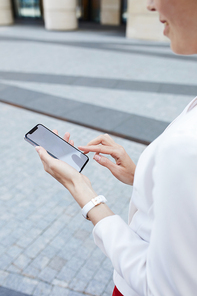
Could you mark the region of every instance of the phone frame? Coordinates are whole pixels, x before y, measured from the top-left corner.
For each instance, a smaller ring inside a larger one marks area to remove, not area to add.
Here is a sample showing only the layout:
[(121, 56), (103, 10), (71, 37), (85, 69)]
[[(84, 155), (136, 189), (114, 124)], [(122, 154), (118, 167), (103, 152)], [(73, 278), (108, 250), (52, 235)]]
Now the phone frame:
[[(81, 168), (79, 172), (80, 174), (88, 162), (89, 161), (89, 157), (86, 155), (81, 151), (77, 148), (66, 141), (58, 135), (56, 134), (52, 131), (42, 124), (37, 124), (37, 125), (33, 127), (30, 131), (25, 134), (24, 139), (26, 141), (35, 147), (37, 146), (41, 146), (39, 144), (28, 138), (28, 134), (33, 134), (34, 131), (36, 131), (39, 125), (44, 127), (47, 130), (53, 134), (57, 137), (61, 139), (64, 142), (69, 145), (74, 149), (83, 154), (87, 157), (87, 160)], [(56, 159), (59, 159), (56, 156), (52, 154), (48, 151), (47, 152), (47, 153)]]

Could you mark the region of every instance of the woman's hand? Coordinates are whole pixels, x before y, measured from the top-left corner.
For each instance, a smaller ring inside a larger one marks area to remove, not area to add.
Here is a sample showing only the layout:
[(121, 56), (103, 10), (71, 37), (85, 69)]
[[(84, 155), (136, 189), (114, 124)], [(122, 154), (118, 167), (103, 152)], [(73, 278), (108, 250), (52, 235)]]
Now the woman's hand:
[[(97, 195), (94, 191), (88, 178), (80, 173), (72, 167), (66, 163), (60, 160), (54, 158), (50, 156), (44, 148), (40, 147), (36, 147), (36, 151), (37, 151), (43, 164), (45, 171), (55, 178), (59, 182), (65, 187), (69, 190), (72, 195), (81, 207), (82, 207), (93, 198), (97, 196)], [(66, 132), (64, 139), (72, 145), (75, 143), (71, 140), (69, 142), (70, 134)], [(53, 130), (54, 133), (58, 134), (57, 130)]]
[[(97, 196), (91, 185), (90, 181), (87, 177), (83, 175), (63, 161), (56, 159), (50, 156), (44, 148), (38, 146), (35, 148), (39, 155), (43, 164), (45, 171), (47, 172), (69, 190), (71, 194), (80, 206), (82, 208), (91, 200)], [(111, 211), (106, 204), (101, 204), (91, 209), (88, 213), (88, 216), (91, 221), (95, 225), (101, 220), (109, 216), (115, 215)], [(72, 145), (75, 143), (71, 140), (69, 140), (70, 134), (66, 132), (64, 139)], [(54, 133), (58, 134), (57, 130), (53, 130)]]
[[(115, 143), (113, 139), (107, 134), (103, 135), (101, 135), (87, 144), (87, 146), (79, 146), (78, 148), (84, 152), (84, 153), (95, 152), (94, 159), (101, 165), (107, 167), (116, 178), (122, 182), (129, 185), (133, 185), (135, 169), (136, 167), (135, 165), (122, 146)], [(100, 155), (100, 153), (110, 155), (115, 159), (115, 163), (110, 160), (104, 156)]]

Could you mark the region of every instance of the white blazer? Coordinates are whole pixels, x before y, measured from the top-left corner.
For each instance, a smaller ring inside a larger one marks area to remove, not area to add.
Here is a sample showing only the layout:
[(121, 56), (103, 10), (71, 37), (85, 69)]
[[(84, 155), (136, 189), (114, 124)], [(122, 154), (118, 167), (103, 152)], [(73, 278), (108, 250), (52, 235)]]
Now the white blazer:
[[(135, 175), (129, 215), (129, 226), (117, 215), (108, 217), (100, 221), (94, 228), (93, 233), (95, 242), (111, 260), (114, 267), (114, 283), (124, 296), (143, 296), (147, 295), (160, 296), (197, 296), (197, 290), (197, 106), (197, 97), (188, 105), (177, 119), (171, 123), (163, 133), (144, 150), (137, 164)], [(133, 215), (132, 204), (138, 209)]]

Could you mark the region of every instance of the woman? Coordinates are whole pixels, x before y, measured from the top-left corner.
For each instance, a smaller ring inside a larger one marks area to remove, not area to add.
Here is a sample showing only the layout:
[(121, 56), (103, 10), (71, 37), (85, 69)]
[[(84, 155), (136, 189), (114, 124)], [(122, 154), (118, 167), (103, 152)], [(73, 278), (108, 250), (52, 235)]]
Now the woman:
[[(50, 157), (42, 147), (36, 148), (44, 165), (45, 170), (65, 186), (70, 192), (81, 207), (85, 206), (84, 213), (92, 222), (95, 226), (93, 231), (95, 242), (111, 260), (114, 267), (114, 281), (116, 286), (113, 295), (135, 296), (139, 295), (170, 296), (178, 295), (193, 296), (197, 294), (197, 253), (196, 249), (197, 243), (197, 106), (197, 97), (188, 105), (182, 113), (142, 154), (136, 167), (123, 148), (115, 143), (108, 135), (103, 135), (90, 142), (86, 147), (78, 147), (86, 153), (91, 151), (95, 152), (95, 160), (100, 164), (107, 167), (117, 179), (127, 184), (133, 185), (132, 202), (129, 213), (129, 225), (111, 211), (106, 204), (103, 197), (95, 207), (90, 201), (97, 196), (88, 179), (74, 170), (65, 163)], [(197, 54), (197, 0), (148, 0), (148, 10), (159, 12), (160, 20), (164, 25), (164, 34), (171, 39), (171, 49), (178, 54)], [(111, 155), (115, 160), (114, 164), (99, 153)], [(68, 142), (70, 137), (67, 132), (64, 137)]]

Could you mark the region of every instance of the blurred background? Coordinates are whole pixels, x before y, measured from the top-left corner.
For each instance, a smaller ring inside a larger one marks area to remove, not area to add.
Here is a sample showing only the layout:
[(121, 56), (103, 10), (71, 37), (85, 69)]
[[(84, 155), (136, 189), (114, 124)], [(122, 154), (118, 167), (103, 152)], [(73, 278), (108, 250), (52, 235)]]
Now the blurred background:
[(78, 22), (89, 22), (104, 25), (109, 25), (120, 26), (121, 24), (125, 24), (127, 37), (132, 38), (142, 38), (156, 40), (165, 40), (161, 33), (162, 27), (158, 20), (156, 12), (151, 14), (146, 10), (146, 0), (141, 1), (133, 0), (65, 0), (67, 1), (59, 0), (55, 1), (49, 0), (0, 0), (0, 24), (10, 24), (19, 20), (31, 19), (39, 21), (44, 19), (44, 24), (47, 29), (56, 30), (65, 30), (76, 29), (78, 26)]
[[(12, 2), (14, 13), (15, 18), (25, 17), (42, 18), (44, 13), (44, 11), (43, 0), (13, 0)], [(76, 13), (77, 19), (85, 21), (91, 21), (95, 22), (100, 23), (100, 21), (101, 1), (99, 0), (92, 1), (86, 0), (77, 0), (76, 4), (72, 1), (76, 7), (77, 15)], [(121, 3), (119, 7), (119, 13), (121, 17), (121, 22), (126, 22), (127, 0), (123, 0), (125, 1), (121, 1)], [(69, 10), (69, 6), (67, 6), (68, 8)], [(56, 6), (57, 8), (57, 3)]]
[[(157, 12), (151, 13), (146, 10), (146, 0), (78, 0), (0, 0), (0, 295), (9, 296), (43, 295), (58, 296), (81, 296), (85, 295), (100, 296), (108, 296), (112, 294), (113, 286), (113, 268), (110, 262), (94, 244), (92, 234), (93, 226), (82, 217), (80, 209), (68, 192), (45, 172), (33, 147), (24, 141), (24, 136), (35, 124), (42, 123), (50, 129), (57, 128), (61, 137), (68, 130), (76, 146), (85, 144), (102, 133), (109, 133), (115, 141), (124, 147), (135, 163), (149, 143), (162, 133), (169, 123), (177, 117), (185, 107), (197, 94), (197, 56), (179, 56), (172, 53), (169, 42), (163, 35), (163, 25), (159, 22)], [(98, 165), (89, 154), (90, 160), (83, 173), (90, 178), (95, 191), (106, 196), (110, 208), (127, 222), (128, 210), (132, 188), (117, 181), (105, 168)]]

